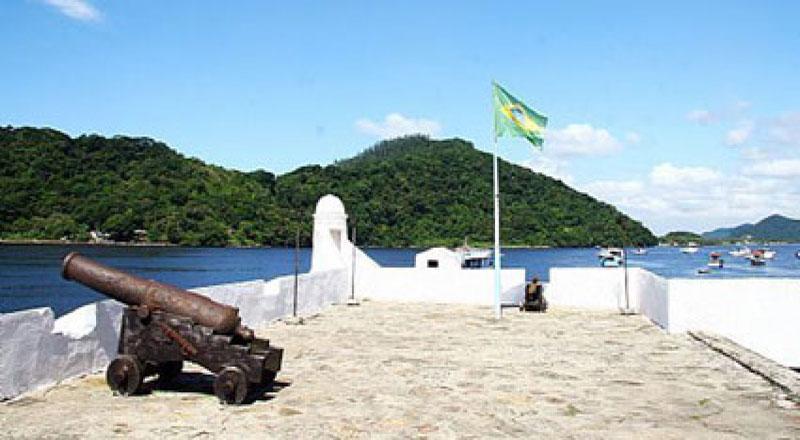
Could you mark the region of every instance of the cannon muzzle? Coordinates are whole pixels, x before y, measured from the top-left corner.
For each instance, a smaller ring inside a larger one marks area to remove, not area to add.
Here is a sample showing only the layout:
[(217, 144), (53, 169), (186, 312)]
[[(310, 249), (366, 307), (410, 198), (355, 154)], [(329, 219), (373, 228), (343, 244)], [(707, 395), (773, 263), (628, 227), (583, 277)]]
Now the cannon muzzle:
[(241, 319), (236, 308), (218, 303), (204, 296), (152, 280), (137, 277), (101, 264), (77, 253), (73, 252), (65, 256), (62, 267), (62, 276), (68, 280), (74, 280), (92, 289), (131, 306), (137, 306), (146, 310), (161, 310), (186, 317), (198, 324), (209, 327), (216, 333), (227, 335), (238, 335), (247, 340), (253, 340), (253, 331), (240, 325)]

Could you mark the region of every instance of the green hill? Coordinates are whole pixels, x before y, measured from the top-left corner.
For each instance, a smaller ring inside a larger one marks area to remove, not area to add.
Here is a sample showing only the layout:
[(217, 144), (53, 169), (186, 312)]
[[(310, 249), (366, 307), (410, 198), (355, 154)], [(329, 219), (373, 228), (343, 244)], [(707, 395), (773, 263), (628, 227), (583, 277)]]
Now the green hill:
[(795, 241), (800, 240), (800, 220), (793, 219), (775, 214), (765, 218), (754, 224), (744, 224), (731, 228), (720, 228), (702, 234), (704, 238), (720, 240), (730, 240), (743, 239), (747, 238), (761, 240), (774, 240)]
[[(422, 137), (409, 137), (379, 143), (358, 156), (329, 166), (306, 166), (278, 177), (264, 170), (246, 173), (206, 164), (199, 160), (185, 157), (161, 143), (148, 138), (84, 136), (73, 138), (52, 129), (0, 127), (0, 237), (8, 239), (86, 239), (90, 230), (110, 232), (115, 240), (131, 240), (136, 229), (146, 230), (149, 240), (191, 245), (284, 245), (292, 242), (299, 226), (304, 244), (310, 244), (311, 218), (318, 197), (330, 192), (341, 197), (358, 229), (359, 243), (378, 246), (419, 246), (460, 244), (467, 235), (472, 243), (490, 243), (492, 235), (491, 155), (476, 150), (470, 143), (459, 139), (433, 140)], [(650, 231), (610, 206), (571, 189), (561, 182), (501, 160), (502, 234), (505, 245), (586, 246), (596, 244), (654, 244), (656, 240)]]
[(702, 235), (691, 232), (685, 231), (674, 231), (666, 234), (658, 240), (661, 242), (670, 244), (673, 243), (682, 244), (680, 245), (691, 243), (702, 244), (708, 242)]

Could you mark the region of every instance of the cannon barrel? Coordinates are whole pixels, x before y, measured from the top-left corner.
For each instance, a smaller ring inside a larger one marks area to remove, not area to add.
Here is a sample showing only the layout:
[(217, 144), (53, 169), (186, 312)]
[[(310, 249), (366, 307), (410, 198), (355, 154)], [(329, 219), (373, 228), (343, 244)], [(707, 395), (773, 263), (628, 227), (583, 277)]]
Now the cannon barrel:
[(241, 319), (236, 308), (218, 303), (204, 296), (152, 280), (144, 279), (106, 266), (73, 251), (65, 257), (62, 266), (62, 276), (68, 280), (74, 280), (82, 284), (130, 306), (143, 306), (150, 310), (161, 310), (190, 318), (196, 323), (213, 329), (215, 333), (229, 335), (237, 334), (246, 339), (252, 339), (252, 331), (240, 325)]

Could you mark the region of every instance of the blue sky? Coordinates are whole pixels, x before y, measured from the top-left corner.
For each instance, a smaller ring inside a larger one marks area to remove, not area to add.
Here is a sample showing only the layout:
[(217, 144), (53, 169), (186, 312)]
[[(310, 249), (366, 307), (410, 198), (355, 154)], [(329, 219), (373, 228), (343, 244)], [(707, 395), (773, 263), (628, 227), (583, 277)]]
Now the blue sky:
[(516, 140), (501, 140), (502, 157), (559, 178), (578, 189), (609, 202), (661, 233), (674, 229), (701, 230), (758, 219), (775, 212), (800, 218), (800, 2), (506, 2), (250, 2), (51, 0), (8, 0), (1, 3), (0, 124), (50, 126), (75, 135), (86, 133), (144, 135), (160, 139), (181, 152), (215, 164), (243, 170), (262, 168), (281, 173), (309, 163), (326, 163), (351, 156), (382, 138), (420, 130), (436, 137), (463, 137), (490, 152), (490, 80), (495, 79), (520, 99), (551, 117), (543, 154)]

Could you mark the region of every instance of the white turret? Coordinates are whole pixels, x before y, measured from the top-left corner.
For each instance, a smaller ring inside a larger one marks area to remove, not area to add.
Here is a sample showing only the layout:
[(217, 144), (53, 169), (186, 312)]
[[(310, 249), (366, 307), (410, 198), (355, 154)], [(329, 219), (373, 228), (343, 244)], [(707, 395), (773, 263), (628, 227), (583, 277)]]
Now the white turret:
[(351, 250), (351, 245), (347, 237), (347, 215), (343, 204), (338, 197), (329, 194), (320, 198), (317, 204), (314, 216), (313, 243), (311, 270), (313, 272), (349, 267), (350, 265), (343, 257), (343, 253)]

